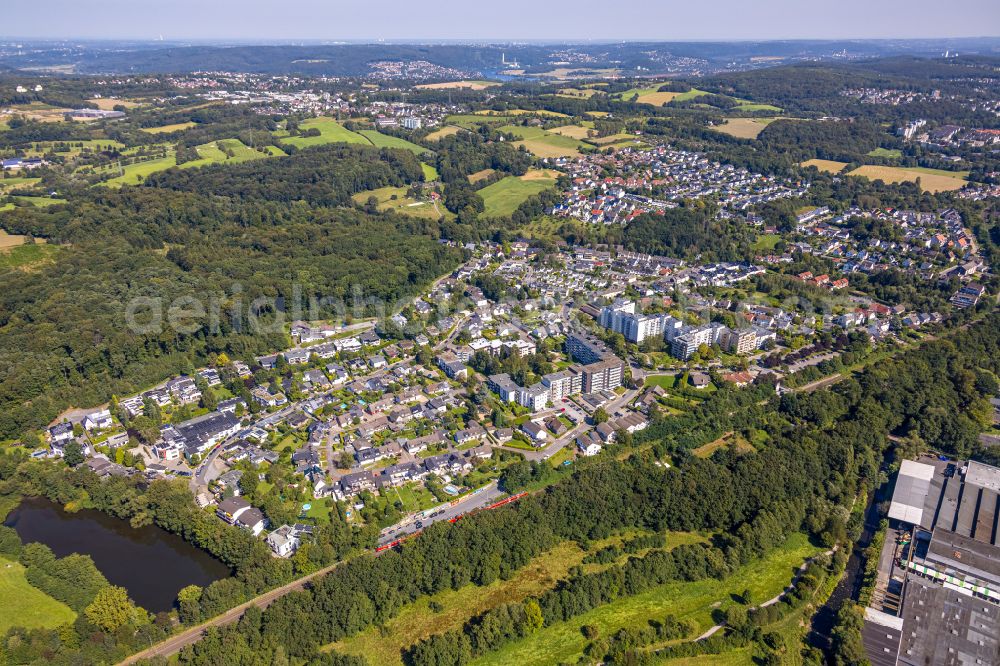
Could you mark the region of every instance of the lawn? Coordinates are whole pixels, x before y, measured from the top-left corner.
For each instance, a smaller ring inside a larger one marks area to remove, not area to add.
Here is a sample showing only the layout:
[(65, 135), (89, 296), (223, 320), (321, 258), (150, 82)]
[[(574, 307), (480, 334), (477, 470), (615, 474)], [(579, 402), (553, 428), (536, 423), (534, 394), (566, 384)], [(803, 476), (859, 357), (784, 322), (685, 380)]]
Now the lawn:
[(716, 131), (739, 138), (748, 139), (756, 139), (759, 134), (777, 118), (764, 118), (760, 119), (748, 118), (727, 118), (724, 124), (714, 127)]
[(565, 462), (574, 459), (575, 447), (569, 443), (548, 459), (552, 466), (557, 468)]
[(551, 172), (536, 170), (531, 170), (521, 177), (509, 176), (480, 190), (479, 193), (485, 204), (485, 216), (504, 216), (512, 214), (518, 206), (530, 197), (554, 186), (556, 182), (556, 176)]
[(677, 377), (673, 375), (652, 375), (645, 378), (644, 386), (648, 387), (653, 386), (658, 386), (665, 389), (673, 389), (677, 381)]
[(306, 120), (300, 124), (300, 129), (304, 130), (316, 128), (321, 132), (319, 136), (304, 137), (300, 136), (292, 137), (276, 134), (282, 143), (302, 148), (331, 143), (354, 143), (371, 145), (368, 139), (361, 135), (346, 129), (334, 119), (329, 117), (320, 117)]
[(636, 596), (622, 599), (594, 609), (573, 619), (544, 628), (525, 639), (508, 645), (500, 650), (486, 655), (472, 662), (478, 666), (516, 664), (527, 666), (560, 663), (575, 663), (588, 641), (579, 630), (582, 625), (597, 625), (602, 636), (609, 636), (622, 627), (641, 627), (648, 619), (661, 619), (669, 613), (682, 620), (690, 620), (696, 627), (695, 635), (699, 635), (712, 625), (711, 612), (716, 605), (724, 609), (734, 605), (733, 597), (748, 588), (755, 600), (767, 600), (782, 592), (803, 562), (822, 550), (810, 544), (804, 534), (794, 534), (768, 557), (742, 567), (724, 581), (711, 579), (693, 582), (668, 583)]
[(24, 567), (18, 563), (0, 557), (0, 633), (5, 634), (11, 627), (18, 626), (30, 628), (52, 628), (72, 623), (76, 617), (75, 613), (66, 605), (50, 597), (27, 582), (24, 573)]
[(360, 130), (358, 133), (368, 140), (374, 146), (379, 147), (405, 149), (420, 155), (432, 152), (428, 149), (401, 138), (383, 134), (373, 130)]
[(773, 251), (777, 243), (781, 240), (781, 236), (778, 234), (761, 234), (756, 239), (752, 247), (753, 251), (764, 252), (768, 252)]
[(874, 180), (881, 180), (887, 183), (914, 182), (919, 178), (921, 188), (925, 191), (935, 193), (960, 189), (967, 183), (963, 176), (968, 172), (952, 172), (940, 170), (917, 168), (906, 168), (870, 165), (864, 165), (847, 174), (847, 175), (864, 177)]
[(403, 503), (403, 512), (409, 512), (424, 511), (440, 504), (433, 494), (422, 485), (408, 484), (394, 489), (386, 493), (389, 500), (394, 502), (397, 498)]
[(823, 172), (834, 173), (839, 173), (846, 167), (848, 163), (830, 160), (816, 159), (811, 159), (799, 164), (803, 167), (814, 167)]

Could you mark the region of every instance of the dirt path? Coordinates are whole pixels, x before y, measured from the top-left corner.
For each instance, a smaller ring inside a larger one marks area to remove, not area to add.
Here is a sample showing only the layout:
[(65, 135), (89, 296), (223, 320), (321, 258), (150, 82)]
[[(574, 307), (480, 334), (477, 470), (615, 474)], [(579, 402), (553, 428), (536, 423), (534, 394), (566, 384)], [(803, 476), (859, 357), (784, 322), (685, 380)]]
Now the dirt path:
[[(775, 604), (782, 600), (793, 589), (796, 584), (804, 574), (810, 563), (819, 557), (832, 555), (837, 549), (837, 546), (826, 552), (808, 559), (801, 565), (793, 577), (791, 583), (779, 594), (768, 600), (750, 608), (750, 610), (757, 608), (764, 608)], [(704, 640), (715, 634), (725, 626), (724, 624), (716, 624), (694, 640), (699, 641)]]

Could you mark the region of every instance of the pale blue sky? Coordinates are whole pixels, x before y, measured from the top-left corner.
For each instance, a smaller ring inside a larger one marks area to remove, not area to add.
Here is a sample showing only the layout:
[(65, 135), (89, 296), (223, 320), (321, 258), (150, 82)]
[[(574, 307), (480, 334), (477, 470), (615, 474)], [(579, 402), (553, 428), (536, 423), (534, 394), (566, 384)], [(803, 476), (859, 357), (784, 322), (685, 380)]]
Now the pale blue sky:
[(135, 38), (257, 40), (491, 39), (651, 40), (932, 37), (1000, 36), (1000, 0), (682, 0), (367, 0), (291, 0), (287, 2), (253, 0), (0, 0), (0, 35), (31, 38)]

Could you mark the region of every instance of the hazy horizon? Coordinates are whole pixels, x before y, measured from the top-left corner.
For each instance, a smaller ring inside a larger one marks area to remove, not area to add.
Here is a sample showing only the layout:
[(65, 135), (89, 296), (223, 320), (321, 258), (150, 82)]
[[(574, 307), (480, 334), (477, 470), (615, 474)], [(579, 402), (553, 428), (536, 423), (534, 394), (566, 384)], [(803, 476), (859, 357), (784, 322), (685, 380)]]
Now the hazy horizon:
[[(794, 0), (772, 0), (757, 4), (734, 0), (720, 0), (710, 5), (668, 2), (652, 6), (635, 0), (620, 0), (612, 4), (587, 0), (539, 3), (526, 0), (510, 0), (501, 6), (485, 6), (451, 0), (436, 0), (419, 4), (389, 0), (370, 7), (338, 7), (322, 0), (302, 0), (283, 12), (260, 0), (178, 0), (156, 5), (123, 0), (95, 0), (89, 3), (67, 0), (41, 0), (10, 5), (4, 11), (7, 39), (182, 41), (252, 42), (337, 41), (359, 42), (395, 41), (502, 42), (521, 41), (576, 42), (641, 41), (744, 41), (989, 38), (1000, 35), (1000, 4), (993, 0), (958, 0), (946, 6), (929, 0), (885, 1), (844, 0), (836, 6), (819, 6)], [(598, 24), (602, 33), (592, 32)]]

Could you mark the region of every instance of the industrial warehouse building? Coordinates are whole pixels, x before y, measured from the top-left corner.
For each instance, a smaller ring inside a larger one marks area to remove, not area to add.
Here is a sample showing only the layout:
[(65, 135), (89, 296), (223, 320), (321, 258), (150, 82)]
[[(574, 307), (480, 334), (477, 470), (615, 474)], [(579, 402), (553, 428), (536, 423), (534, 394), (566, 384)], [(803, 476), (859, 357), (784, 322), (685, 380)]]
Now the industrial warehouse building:
[(880, 563), (880, 576), (890, 585), (898, 583), (900, 602), (895, 613), (885, 608), (866, 608), (865, 645), (872, 664), (983, 666), (1000, 665), (1000, 546), (998, 542), (998, 518), (1000, 514), (1000, 469), (973, 461), (963, 464), (926, 457), (919, 461), (903, 461), (898, 475), (888, 515), (892, 527), (911, 538), (895, 557), (884, 556), (894, 545), (888, 542)]

